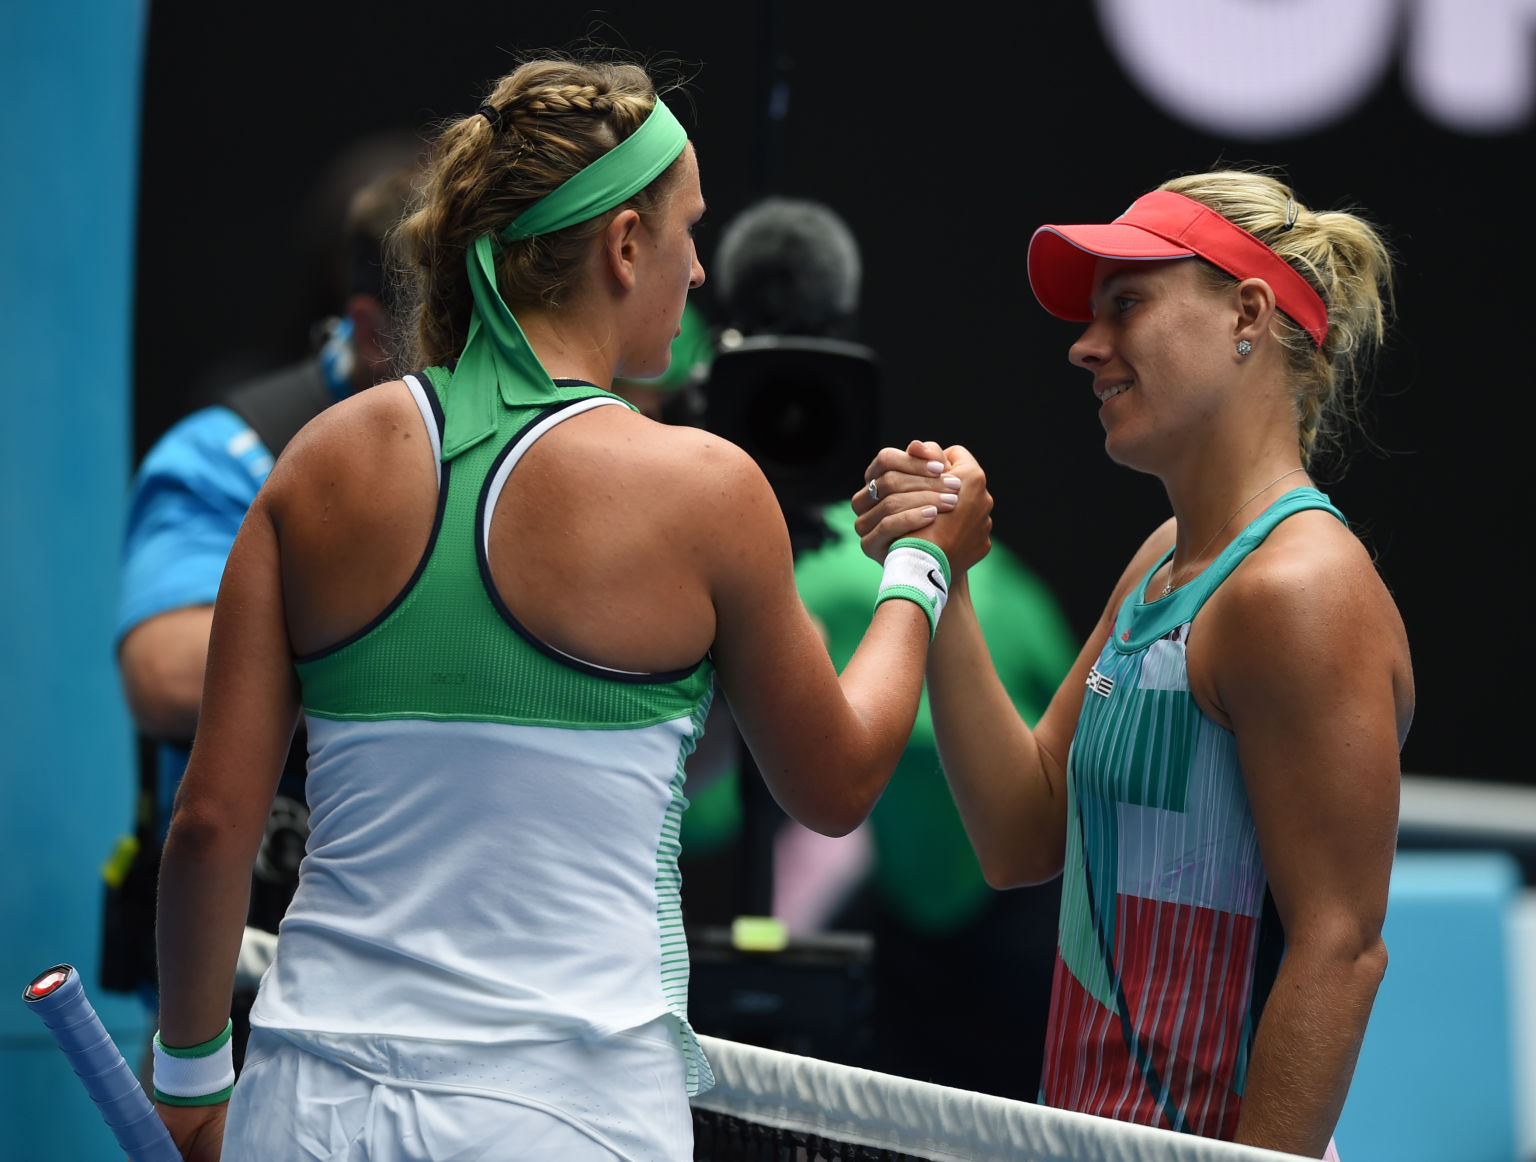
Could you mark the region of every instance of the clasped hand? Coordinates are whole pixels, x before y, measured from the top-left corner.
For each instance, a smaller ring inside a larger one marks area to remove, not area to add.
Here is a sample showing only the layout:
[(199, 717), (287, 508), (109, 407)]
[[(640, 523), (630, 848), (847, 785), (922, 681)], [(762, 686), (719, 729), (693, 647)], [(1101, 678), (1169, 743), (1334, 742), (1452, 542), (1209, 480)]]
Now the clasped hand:
[(990, 549), (992, 498), (986, 486), (985, 472), (966, 448), (957, 444), (943, 449), (937, 443), (913, 440), (903, 449), (886, 447), (877, 454), (864, 473), (865, 485), (851, 498), (863, 552), (877, 562), (883, 562), (892, 543), (901, 537), (914, 536), (929, 540), (943, 550), (956, 576), (980, 560)]

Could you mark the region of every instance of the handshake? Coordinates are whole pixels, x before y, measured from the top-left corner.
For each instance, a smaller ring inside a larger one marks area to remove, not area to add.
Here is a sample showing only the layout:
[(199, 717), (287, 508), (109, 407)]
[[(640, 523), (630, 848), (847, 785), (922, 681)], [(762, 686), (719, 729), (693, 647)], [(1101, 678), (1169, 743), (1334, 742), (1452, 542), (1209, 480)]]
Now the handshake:
[(985, 472), (968, 450), (959, 444), (943, 449), (937, 443), (913, 440), (903, 449), (885, 447), (873, 458), (864, 475), (866, 483), (851, 498), (863, 552), (877, 562), (884, 563), (893, 543), (907, 536), (931, 542), (943, 552), (954, 575), (960, 575), (986, 555), (990, 548), (992, 498), (986, 486)]

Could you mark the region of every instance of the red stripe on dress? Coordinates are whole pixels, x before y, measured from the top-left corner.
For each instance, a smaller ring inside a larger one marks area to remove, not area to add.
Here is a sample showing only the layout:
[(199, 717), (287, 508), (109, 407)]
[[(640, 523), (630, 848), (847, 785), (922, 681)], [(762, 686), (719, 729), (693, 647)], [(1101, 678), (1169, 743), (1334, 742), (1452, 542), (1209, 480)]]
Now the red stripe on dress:
[[(1153, 1069), (1195, 1134), (1230, 1139), (1235, 1129), (1241, 1099), (1235, 1091), (1237, 1063), (1246, 1056), (1236, 1050), (1246, 1033), (1257, 926), (1254, 918), (1186, 905), (1121, 896), (1116, 900), (1117, 936), (1123, 992)], [(1159, 1093), (1153, 1090), (1126, 1044), (1118, 1012), (1095, 999), (1076, 979), (1057, 954), (1042, 1093), (1046, 1105), (1169, 1128)]]

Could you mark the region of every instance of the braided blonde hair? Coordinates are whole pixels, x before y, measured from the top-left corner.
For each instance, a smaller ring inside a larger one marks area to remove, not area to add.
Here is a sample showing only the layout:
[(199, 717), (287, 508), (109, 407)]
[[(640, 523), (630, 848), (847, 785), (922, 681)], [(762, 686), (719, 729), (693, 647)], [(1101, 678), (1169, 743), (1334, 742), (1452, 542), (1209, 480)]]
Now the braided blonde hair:
[[(631, 134), (653, 110), (658, 93), (645, 68), (624, 62), (541, 59), (527, 62), (494, 84), (486, 99), (499, 125), (479, 112), (446, 124), (436, 140), (415, 205), (394, 233), (393, 258), (411, 308), (416, 342), (409, 360), (416, 366), (446, 363), (457, 357), (466, 342), (473, 300), (466, 276), (466, 253), (480, 235), (498, 232), (525, 210)], [(599, 235), (615, 210), (555, 232), (499, 246), (496, 270), (500, 294), (515, 312), (520, 304), (558, 307), (579, 281), (591, 240)], [(678, 168), (677, 163), (623, 205), (651, 215), (670, 191)]]
[[(1385, 336), (1391, 310), (1392, 258), (1386, 242), (1372, 225), (1351, 211), (1315, 212), (1304, 207), (1289, 186), (1266, 172), (1229, 170), (1175, 178), (1160, 186), (1200, 202), (1269, 245), (1307, 280), (1328, 309), (1328, 334), (1320, 350), (1303, 328), (1280, 311), (1272, 330), (1286, 351), (1296, 400), (1299, 443), (1303, 465), (1311, 465), (1315, 456), (1336, 446), (1340, 428), (1358, 417), (1362, 373)], [(1199, 265), (1215, 286), (1235, 285), (1234, 277), (1203, 261)]]

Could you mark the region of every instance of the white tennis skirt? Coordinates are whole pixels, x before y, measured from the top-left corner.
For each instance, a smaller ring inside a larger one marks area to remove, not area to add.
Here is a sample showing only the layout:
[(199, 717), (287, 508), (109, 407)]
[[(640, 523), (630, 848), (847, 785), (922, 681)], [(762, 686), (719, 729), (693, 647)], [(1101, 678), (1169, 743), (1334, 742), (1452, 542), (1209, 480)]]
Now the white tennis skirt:
[(692, 1156), (692, 1120), (686, 1093), (686, 1068), (673, 1022), (665, 1018), (602, 1040), (573, 1040), (489, 1046), (415, 1040), (304, 1035), (301, 1042), (264, 1028), (254, 1028), (229, 1109), (223, 1151), (224, 1162), (506, 1162), (529, 1159), (575, 1162), (687, 1162)]

